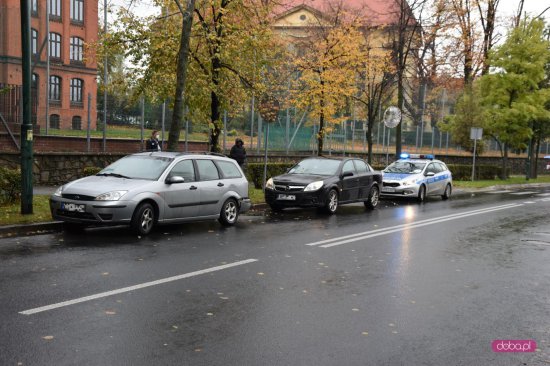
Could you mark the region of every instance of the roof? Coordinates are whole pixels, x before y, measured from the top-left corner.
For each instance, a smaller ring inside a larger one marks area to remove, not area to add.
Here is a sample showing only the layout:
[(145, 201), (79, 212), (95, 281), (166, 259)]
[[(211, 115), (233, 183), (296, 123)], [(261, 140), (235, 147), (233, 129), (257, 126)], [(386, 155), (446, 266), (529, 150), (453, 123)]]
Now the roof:
[(306, 6), (325, 14), (329, 14), (340, 8), (343, 10), (348, 11), (365, 19), (367, 24), (372, 26), (392, 24), (396, 22), (397, 16), (397, 4), (391, 0), (283, 0), (281, 4), (275, 9), (276, 17), (278, 18), (291, 12), (297, 8)]

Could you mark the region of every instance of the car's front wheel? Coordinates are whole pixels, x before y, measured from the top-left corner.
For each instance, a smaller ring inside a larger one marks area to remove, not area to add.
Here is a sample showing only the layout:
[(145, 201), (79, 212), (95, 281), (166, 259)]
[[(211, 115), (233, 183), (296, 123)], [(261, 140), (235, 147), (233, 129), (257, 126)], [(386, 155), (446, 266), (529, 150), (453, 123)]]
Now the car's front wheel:
[(134, 231), (139, 235), (145, 235), (149, 234), (152, 230), (154, 226), (155, 222), (155, 211), (153, 207), (150, 203), (145, 202), (139, 205), (135, 211), (131, 222), (131, 226)]
[(443, 200), (445, 200), (449, 199), (452, 193), (452, 189), (451, 184), (447, 184), (447, 185), (444, 192), (442, 196), (441, 196)]
[(237, 221), (239, 213), (239, 208), (237, 202), (233, 198), (229, 198), (231, 199), (226, 200), (223, 205), (220, 213), (219, 222), (225, 226), (229, 226), (234, 225)]
[(420, 202), (420, 203), (425, 201), (426, 197), (426, 187), (425, 185), (421, 185), (419, 189), (419, 192), (417, 197), (417, 201)]
[(338, 200), (338, 193), (335, 189), (331, 189), (328, 193), (327, 195), (325, 207), (325, 211), (330, 214), (334, 214), (337, 210), (339, 201)]
[(380, 194), (379, 193), (379, 189), (378, 185), (373, 185), (369, 193), (368, 200), (364, 202), (365, 206), (370, 209), (374, 209), (378, 206)]

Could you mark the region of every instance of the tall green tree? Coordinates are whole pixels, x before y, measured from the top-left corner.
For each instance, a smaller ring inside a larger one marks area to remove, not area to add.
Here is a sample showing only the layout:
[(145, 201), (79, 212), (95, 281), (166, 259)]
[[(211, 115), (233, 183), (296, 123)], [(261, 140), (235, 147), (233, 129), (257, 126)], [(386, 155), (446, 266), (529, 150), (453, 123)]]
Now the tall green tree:
[(495, 73), (483, 76), (480, 80), (482, 106), (485, 119), (485, 129), (501, 144), (502, 168), (502, 176), (505, 176), (508, 163), (508, 152), (510, 148), (526, 148), (526, 143), (533, 135), (533, 122), (547, 118), (549, 111), (544, 107), (549, 97), (549, 89), (541, 88), (542, 82), (545, 78), (545, 67), (550, 59), (550, 43), (544, 37), (544, 21), (524, 19), (516, 28), (512, 29), (503, 45), (499, 47), (490, 55), (490, 63)]

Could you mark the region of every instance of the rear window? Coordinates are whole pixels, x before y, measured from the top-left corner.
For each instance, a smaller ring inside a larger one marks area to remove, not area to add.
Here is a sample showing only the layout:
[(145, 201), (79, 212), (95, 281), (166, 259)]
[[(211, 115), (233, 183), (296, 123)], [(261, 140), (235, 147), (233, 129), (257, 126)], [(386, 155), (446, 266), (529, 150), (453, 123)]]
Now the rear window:
[(238, 178), (242, 177), (242, 175), (239, 169), (236, 165), (236, 164), (231, 162), (225, 161), (216, 161), (216, 163), (220, 169), (224, 178)]

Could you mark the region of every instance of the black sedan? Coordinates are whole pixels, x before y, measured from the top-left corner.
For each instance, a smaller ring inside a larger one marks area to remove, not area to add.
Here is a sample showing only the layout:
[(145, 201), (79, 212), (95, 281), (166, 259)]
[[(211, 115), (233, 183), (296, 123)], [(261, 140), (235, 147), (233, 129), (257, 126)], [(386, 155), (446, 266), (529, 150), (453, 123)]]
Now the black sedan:
[(315, 207), (322, 208), (331, 214), (335, 213), (339, 204), (358, 202), (364, 202), (366, 207), (373, 209), (378, 205), (380, 189), (382, 182), (381, 172), (373, 170), (368, 163), (360, 159), (354, 158), (329, 158), (317, 157), (303, 160), (289, 170), (288, 173), (271, 178), (267, 181), (265, 189), (265, 200), (273, 210), (280, 210), (287, 207)]

